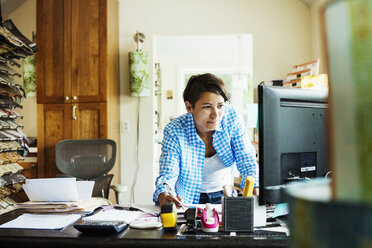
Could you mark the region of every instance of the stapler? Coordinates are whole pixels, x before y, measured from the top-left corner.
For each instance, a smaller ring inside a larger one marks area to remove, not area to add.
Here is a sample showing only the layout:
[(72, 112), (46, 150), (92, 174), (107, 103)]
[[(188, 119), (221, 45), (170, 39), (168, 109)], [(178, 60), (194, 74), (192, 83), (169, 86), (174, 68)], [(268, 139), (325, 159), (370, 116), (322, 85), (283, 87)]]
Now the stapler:
[(202, 219), (201, 217), (202, 231), (205, 232), (218, 232), (219, 226), (219, 217), (217, 212), (212, 206), (210, 203), (207, 203), (205, 208), (202, 210)]
[(161, 218), (163, 229), (167, 231), (171, 231), (176, 230), (177, 222), (177, 212), (175, 206), (172, 202), (166, 202), (166, 203), (162, 205), (161, 210), (160, 216)]
[(197, 215), (197, 208), (195, 207), (190, 207), (185, 211), (184, 216), (186, 220), (186, 228), (185, 232), (190, 233), (195, 233), (197, 230), (197, 223), (196, 219)]

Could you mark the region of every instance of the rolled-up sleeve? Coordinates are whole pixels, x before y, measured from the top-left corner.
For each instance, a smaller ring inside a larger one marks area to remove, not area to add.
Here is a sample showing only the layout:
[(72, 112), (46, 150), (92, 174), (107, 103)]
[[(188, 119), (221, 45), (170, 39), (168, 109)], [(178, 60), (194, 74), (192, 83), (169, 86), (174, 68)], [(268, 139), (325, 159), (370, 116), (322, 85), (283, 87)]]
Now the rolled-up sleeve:
[(158, 204), (158, 196), (162, 193), (167, 191), (163, 185), (163, 183), (167, 183), (173, 190), (177, 179), (179, 174), (180, 154), (180, 148), (179, 143), (175, 136), (171, 134), (167, 128), (164, 131), (164, 137), (162, 143), (162, 151), (159, 162), (160, 169), (159, 172), (159, 176), (156, 180), (155, 186), (156, 188), (153, 195), (153, 201)]
[(233, 122), (231, 136), (231, 145), (236, 161), (236, 166), (239, 172), (243, 178), (241, 185), (242, 188), (244, 188), (245, 182), (245, 178), (248, 176), (253, 176), (255, 180), (255, 187), (259, 187), (258, 167), (256, 159), (256, 152), (252, 144), (249, 139), (245, 126), (239, 115), (235, 112), (236, 114)]

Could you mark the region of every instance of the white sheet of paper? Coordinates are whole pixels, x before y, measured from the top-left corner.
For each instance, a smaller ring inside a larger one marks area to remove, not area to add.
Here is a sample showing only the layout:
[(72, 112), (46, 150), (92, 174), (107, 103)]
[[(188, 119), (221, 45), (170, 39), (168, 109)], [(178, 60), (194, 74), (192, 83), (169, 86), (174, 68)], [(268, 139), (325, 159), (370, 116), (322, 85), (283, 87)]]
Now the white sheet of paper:
[(266, 226), (266, 205), (264, 205), (260, 206), (259, 203), (258, 196), (254, 195), (254, 227)]
[(11, 228), (34, 229), (61, 229), (73, 223), (78, 220), (81, 216), (78, 214), (63, 215), (57, 214), (59, 215), (55, 215), (47, 214), (49, 215), (31, 214), (24, 214), (14, 219), (1, 225), (0, 224), (0, 228)]
[(77, 189), (78, 196), (79, 200), (86, 200), (91, 198), (92, 196), (93, 189), (95, 182), (93, 181), (76, 181)]
[(52, 178), (50, 179), (30, 179), (26, 180), (26, 182), (23, 187), (30, 201), (79, 201), (79, 197), (77, 188), (76, 179), (74, 178)]
[(39, 184), (44, 183), (48, 184), (52, 183), (69, 182), (76, 182), (76, 178), (72, 177), (64, 178), (46, 178), (30, 179), (26, 179), (25, 182), (27, 184)]

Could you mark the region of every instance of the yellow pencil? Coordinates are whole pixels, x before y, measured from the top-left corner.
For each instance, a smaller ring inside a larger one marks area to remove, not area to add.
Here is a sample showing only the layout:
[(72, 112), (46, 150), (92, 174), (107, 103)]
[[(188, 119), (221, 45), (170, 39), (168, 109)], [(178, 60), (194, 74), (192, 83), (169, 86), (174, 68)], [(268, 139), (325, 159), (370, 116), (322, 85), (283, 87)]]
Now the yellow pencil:
[(243, 197), (251, 197), (253, 192), (254, 184), (254, 178), (251, 176), (247, 176), (243, 192)]

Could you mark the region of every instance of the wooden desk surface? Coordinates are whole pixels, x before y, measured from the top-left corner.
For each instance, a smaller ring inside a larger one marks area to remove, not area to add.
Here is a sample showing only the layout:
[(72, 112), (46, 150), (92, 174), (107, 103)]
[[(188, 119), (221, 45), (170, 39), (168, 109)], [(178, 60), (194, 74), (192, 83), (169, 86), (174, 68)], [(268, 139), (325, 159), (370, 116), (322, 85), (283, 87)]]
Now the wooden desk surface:
[[(230, 247), (288, 247), (288, 237), (279, 236), (277, 237), (217, 237), (177, 236), (175, 232), (165, 232), (161, 229), (149, 230), (141, 230), (129, 228), (118, 234), (99, 236), (91, 236), (83, 235), (71, 225), (62, 230), (47, 230), (13, 229), (0, 229), (0, 241), (1, 247), (15, 248), (20, 247), (30, 248), (35, 247), (40, 248), (44, 247), (53, 248), (61, 247), (66, 248), (80, 247), (78, 248), (91, 247), (107, 248), (126, 247), (134, 247), (138, 248), (145, 247), (188, 247)], [(13, 219), (20, 215), (21, 211), (13, 211), (0, 216), (0, 224), (4, 223)]]

